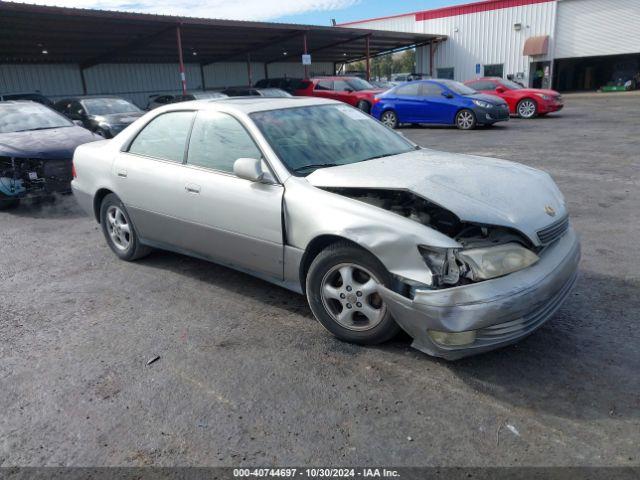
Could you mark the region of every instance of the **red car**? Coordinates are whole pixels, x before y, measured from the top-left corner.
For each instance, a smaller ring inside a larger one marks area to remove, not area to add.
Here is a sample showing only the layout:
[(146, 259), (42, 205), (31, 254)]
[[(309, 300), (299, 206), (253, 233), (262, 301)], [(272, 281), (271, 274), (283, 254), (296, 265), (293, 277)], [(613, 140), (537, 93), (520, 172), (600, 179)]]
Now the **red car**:
[(321, 77), (313, 78), (305, 83), (306, 87), (295, 90), (294, 95), (301, 96), (310, 96), (326, 98), (337, 100), (347, 103), (369, 113), (374, 102), (375, 95), (384, 91), (384, 89), (378, 89), (366, 81), (358, 77), (344, 77), (334, 76), (332, 77)]
[(560, 111), (564, 106), (561, 95), (557, 91), (545, 89), (526, 88), (514, 82), (500, 78), (495, 78), (491, 77), (472, 80), (465, 82), (466, 85), (480, 92), (498, 96), (504, 99), (509, 105), (510, 113), (526, 119), (532, 118), (538, 115), (545, 115), (549, 113)]

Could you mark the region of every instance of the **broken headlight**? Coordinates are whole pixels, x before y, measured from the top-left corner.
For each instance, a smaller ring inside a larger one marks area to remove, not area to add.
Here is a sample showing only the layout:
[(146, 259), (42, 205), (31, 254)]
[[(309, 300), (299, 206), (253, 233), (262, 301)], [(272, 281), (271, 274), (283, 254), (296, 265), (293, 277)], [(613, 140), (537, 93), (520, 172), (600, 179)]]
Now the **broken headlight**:
[(459, 282), (461, 274), (466, 272), (461, 270), (462, 265), (458, 262), (456, 256), (458, 249), (437, 248), (425, 246), (419, 246), (419, 250), (423, 257), (432, 274), (432, 286), (451, 285), (455, 285)]
[(486, 280), (506, 275), (530, 266), (537, 262), (539, 258), (536, 254), (521, 245), (517, 243), (508, 243), (506, 244), (498, 245), (485, 248), (475, 248), (458, 251), (458, 257), (471, 269), (473, 276), (473, 280)]

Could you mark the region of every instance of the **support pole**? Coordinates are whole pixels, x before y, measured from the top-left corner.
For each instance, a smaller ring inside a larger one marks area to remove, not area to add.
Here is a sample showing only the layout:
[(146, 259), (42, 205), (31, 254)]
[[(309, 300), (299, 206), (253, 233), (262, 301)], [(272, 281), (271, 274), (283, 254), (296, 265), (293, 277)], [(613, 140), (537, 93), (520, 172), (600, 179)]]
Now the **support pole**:
[(263, 65), (264, 67), (264, 75), (265, 79), (267, 79), (269, 78), (268, 73), (268, 63), (265, 62)]
[(248, 86), (251, 87), (253, 86), (252, 78), (252, 74), (251, 59), (250, 54), (247, 54), (247, 66), (248, 82)]
[(371, 76), (371, 69), (370, 48), (370, 35), (365, 38), (366, 52), (366, 80), (370, 82)]
[(85, 69), (81, 67), (80, 70), (80, 74), (83, 92), (83, 95), (87, 95), (88, 94), (86, 80), (84, 72)]
[(203, 91), (206, 90), (205, 80), (205, 76), (204, 67), (202, 63), (200, 63), (200, 71), (201, 77), (202, 89)]
[(181, 32), (181, 28), (179, 24), (176, 28), (177, 40), (177, 44), (179, 60), (179, 64), (180, 76), (182, 88), (182, 94), (186, 95), (187, 90), (186, 85), (186, 78), (184, 62), (183, 57), (182, 45)]
[(429, 74), (431, 78), (433, 78), (433, 74), (434, 68), (433, 69), (434, 56), (433, 41), (429, 43), (430, 65), (428, 66), (430, 67)]
[[(303, 38), (303, 46), (304, 54), (306, 55), (308, 54), (307, 37), (307, 33), (304, 33)], [(304, 64), (304, 78), (305, 80), (309, 78), (308, 71), (308, 66)]]

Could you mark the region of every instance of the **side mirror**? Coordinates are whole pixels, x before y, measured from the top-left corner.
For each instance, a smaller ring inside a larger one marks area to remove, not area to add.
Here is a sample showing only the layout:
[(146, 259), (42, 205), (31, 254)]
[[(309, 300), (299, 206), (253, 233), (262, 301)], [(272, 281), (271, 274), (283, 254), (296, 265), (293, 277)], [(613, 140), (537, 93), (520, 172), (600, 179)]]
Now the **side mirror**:
[(83, 127), (84, 125), (82, 121), (78, 120), (72, 120), (72, 123), (77, 126)]
[(499, 86), (499, 87), (496, 88), (496, 92), (499, 93), (504, 93), (506, 91), (504, 87)]
[(442, 94), (445, 98), (450, 99), (454, 98), (454, 95), (449, 92), (443, 92)]
[(345, 88), (344, 91), (348, 93), (353, 93), (354, 90), (350, 88)]
[(261, 182), (267, 179), (270, 175), (262, 169), (262, 160), (251, 158), (239, 158), (234, 163), (233, 170), (235, 175), (240, 178), (255, 182)]

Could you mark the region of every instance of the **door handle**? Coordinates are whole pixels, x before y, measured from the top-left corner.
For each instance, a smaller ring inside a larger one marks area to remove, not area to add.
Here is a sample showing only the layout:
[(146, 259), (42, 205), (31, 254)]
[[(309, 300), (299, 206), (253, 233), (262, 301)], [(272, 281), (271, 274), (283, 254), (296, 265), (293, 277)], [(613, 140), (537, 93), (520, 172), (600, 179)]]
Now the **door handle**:
[(201, 189), (200, 185), (192, 184), (189, 184), (185, 185), (185, 190), (190, 193), (199, 194)]
[(117, 175), (122, 178), (126, 178), (127, 176), (127, 172), (128, 171), (120, 169), (122, 170), (117, 170)]

